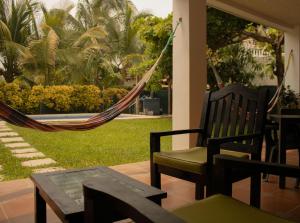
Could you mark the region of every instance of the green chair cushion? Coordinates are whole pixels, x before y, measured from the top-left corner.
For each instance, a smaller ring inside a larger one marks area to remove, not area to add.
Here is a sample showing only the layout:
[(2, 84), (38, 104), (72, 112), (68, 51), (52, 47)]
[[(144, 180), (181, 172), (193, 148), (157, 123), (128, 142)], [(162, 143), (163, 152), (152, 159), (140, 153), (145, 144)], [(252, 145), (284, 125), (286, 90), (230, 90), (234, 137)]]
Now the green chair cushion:
[(208, 223), (218, 223), (216, 222), (225, 223), (241, 223), (287, 223), (291, 221), (289, 221), (272, 215), (258, 209), (250, 206), (232, 198), (222, 195), (215, 195), (187, 206), (178, 209), (174, 211), (175, 215), (181, 218), (188, 223), (197, 223), (201, 222)]
[[(207, 155), (207, 148), (205, 147), (198, 147), (190, 149), (177, 151), (163, 152), (157, 152), (153, 154), (153, 160), (155, 164), (163, 165), (166, 166), (194, 173), (201, 174), (205, 174), (206, 169)], [(221, 150), (221, 154), (229, 155), (241, 158), (245, 158), (248, 159), (249, 155), (244, 153), (231, 151), (227, 150)]]

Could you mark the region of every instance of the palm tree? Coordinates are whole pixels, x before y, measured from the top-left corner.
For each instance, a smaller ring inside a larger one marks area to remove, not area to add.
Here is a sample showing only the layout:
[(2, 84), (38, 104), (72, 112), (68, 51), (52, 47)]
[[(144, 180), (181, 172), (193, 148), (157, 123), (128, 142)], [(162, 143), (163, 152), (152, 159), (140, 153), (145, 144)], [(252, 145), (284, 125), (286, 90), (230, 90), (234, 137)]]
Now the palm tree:
[(119, 74), (126, 77), (128, 68), (133, 61), (130, 60), (133, 56), (141, 53), (142, 46), (137, 37), (137, 30), (132, 25), (138, 18), (147, 16), (150, 14), (143, 12), (139, 13), (132, 2), (128, 0), (83, 0), (78, 3), (77, 18), (85, 29), (99, 24), (103, 25), (107, 33), (106, 44), (108, 48), (105, 55), (106, 61), (110, 61), (115, 74)]
[[(38, 32), (35, 20), (34, 15), (37, 9), (38, 3), (33, 0), (0, 0), (0, 62), (3, 67), (1, 73), (4, 77), (7, 82), (12, 82), (17, 76), (21, 75), (20, 60), (20, 55), (29, 39), (33, 39), (38, 36)], [(33, 36), (33, 32), (35, 33), (35, 37)]]
[(42, 24), (42, 34), (40, 40), (32, 40), (22, 58), (22, 64), (24, 68), (26, 78), (32, 82), (37, 84), (51, 85), (51, 84), (84, 83), (88, 82), (92, 77), (92, 71), (96, 69), (99, 65), (91, 63), (95, 54), (105, 48), (103, 43), (106, 33), (100, 25), (86, 29), (70, 13), (72, 6), (67, 7), (66, 9), (56, 9), (48, 10), (42, 5), (42, 9), (44, 17)]
[[(59, 38), (55, 31), (50, 27), (45, 24), (42, 29), (44, 34), (42, 38), (37, 40), (32, 40), (23, 55), (22, 62), (23, 67), (28, 70), (32, 70), (35, 79), (31, 80), (36, 83), (36, 78), (44, 77), (44, 81), (45, 85), (49, 85), (52, 81), (52, 74), (54, 71), (56, 63), (57, 50), (59, 43)], [(30, 79), (32, 78), (27, 78)]]

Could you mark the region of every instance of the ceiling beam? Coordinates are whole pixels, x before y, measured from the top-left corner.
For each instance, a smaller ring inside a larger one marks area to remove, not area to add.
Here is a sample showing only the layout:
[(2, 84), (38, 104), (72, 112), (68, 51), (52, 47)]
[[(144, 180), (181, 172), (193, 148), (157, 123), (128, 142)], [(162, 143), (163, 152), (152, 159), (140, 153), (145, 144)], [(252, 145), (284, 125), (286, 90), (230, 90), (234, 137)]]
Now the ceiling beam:
[(283, 21), (277, 18), (268, 16), (262, 13), (249, 8), (237, 3), (234, 3), (227, 0), (207, 0), (207, 5), (228, 13), (245, 19), (251, 21), (261, 24), (279, 29), (283, 31), (290, 31), (294, 29), (294, 26)]

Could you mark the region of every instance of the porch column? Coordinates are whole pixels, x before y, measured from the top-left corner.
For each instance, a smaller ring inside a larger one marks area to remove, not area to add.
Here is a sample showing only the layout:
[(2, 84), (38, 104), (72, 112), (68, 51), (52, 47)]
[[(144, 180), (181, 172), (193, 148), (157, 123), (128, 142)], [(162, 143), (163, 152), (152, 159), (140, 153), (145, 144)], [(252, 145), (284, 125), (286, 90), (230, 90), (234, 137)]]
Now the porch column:
[(299, 93), (300, 87), (300, 27), (298, 26), (293, 30), (285, 32), (285, 66), (287, 65), (290, 51), (293, 50), (293, 56), (291, 60), (290, 66), (287, 72), (286, 79), (286, 86), (290, 85), (292, 89), (296, 91), (296, 93)]
[[(174, 25), (176, 24), (179, 18), (182, 18), (182, 23), (179, 27), (174, 41), (173, 52), (173, 130), (194, 128), (198, 128), (202, 109), (203, 96), (206, 90), (207, 78), (206, 53), (206, 0), (173, 0), (173, 13)], [(177, 149), (188, 148), (194, 146), (196, 142), (196, 135), (181, 135), (173, 137), (173, 149)]]

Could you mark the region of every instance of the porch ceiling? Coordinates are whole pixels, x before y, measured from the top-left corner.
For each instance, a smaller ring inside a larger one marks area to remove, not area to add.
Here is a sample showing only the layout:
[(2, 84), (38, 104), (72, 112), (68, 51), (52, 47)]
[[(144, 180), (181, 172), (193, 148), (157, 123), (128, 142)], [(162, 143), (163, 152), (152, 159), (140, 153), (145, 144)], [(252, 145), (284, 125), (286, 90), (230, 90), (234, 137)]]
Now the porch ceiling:
[(275, 27), (283, 30), (287, 30), (291, 29), (300, 24), (300, 0), (207, 0), (208, 5), (243, 18), (256, 22)]

